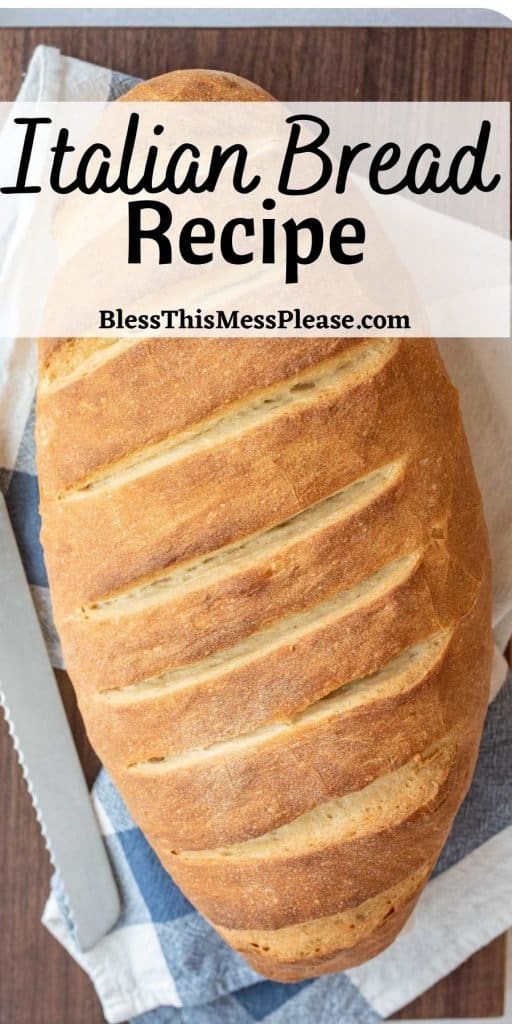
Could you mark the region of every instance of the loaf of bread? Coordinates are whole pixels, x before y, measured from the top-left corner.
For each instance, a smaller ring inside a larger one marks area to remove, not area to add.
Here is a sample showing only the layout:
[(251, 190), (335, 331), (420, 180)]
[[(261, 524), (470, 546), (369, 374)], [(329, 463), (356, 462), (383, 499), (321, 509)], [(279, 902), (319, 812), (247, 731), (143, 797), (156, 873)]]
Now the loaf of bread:
[[(198, 339), (73, 339), (41, 342), (37, 429), (43, 541), (57, 626), (91, 741), (166, 869), (224, 938), (264, 975), (290, 982), (354, 965), (378, 953), (397, 935), (432, 870), (471, 778), (487, 700), (491, 651), (489, 562), (486, 527), (456, 398), (433, 341), (385, 338)], [(248, 83), (217, 72), (178, 72), (135, 89), (136, 99), (259, 99), (266, 95)]]

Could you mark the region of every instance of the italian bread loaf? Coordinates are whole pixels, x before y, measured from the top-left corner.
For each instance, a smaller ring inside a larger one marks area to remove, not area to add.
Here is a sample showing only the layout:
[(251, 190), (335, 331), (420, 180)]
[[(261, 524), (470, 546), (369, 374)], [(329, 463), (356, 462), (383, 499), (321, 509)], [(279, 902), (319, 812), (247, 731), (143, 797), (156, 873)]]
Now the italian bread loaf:
[[(352, 966), (376, 954), (392, 941), (410, 913), (434, 865), (471, 778), (487, 700), (491, 650), (489, 564), (486, 527), (454, 390), (433, 341), (380, 338), (201, 339), (72, 339), (41, 342), (37, 427), (43, 541), (57, 626), (90, 739), (164, 866), (225, 939), (265, 976), (290, 981)], [(267, 94), (234, 76), (201, 71), (173, 73), (133, 90), (135, 99), (263, 99)]]

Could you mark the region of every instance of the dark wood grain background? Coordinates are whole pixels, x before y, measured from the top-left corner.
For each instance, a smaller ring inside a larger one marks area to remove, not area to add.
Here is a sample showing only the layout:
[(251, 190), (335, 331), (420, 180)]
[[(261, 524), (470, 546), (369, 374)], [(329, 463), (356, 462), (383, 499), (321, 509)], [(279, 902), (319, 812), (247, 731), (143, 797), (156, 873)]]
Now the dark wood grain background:
[[(57, 47), (69, 55), (145, 78), (177, 68), (190, 67), (222, 68), (252, 78), (278, 98), (300, 100), (512, 100), (512, 32), (505, 29), (285, 29), (208, 29), (37, 28), (31, 29), (0, 29), (0, 101), (15, 97), (33, 50), (40, 42)], [(100, 1024), (104, 1017), (88, 979), (39, 924), (50, 875), (49, 863), (3, 721), (0, 730), (0, 843), (2, 930), (0, 957), (0, 1024)], [(503, 1014), (504, 940), (499, 938), (397, 1016), (402, 1018), (485, 1017)], [(67, 678), (60, 672), (59, 682), (88, 779), (92, 780), (98, 767), (87, 743)]]

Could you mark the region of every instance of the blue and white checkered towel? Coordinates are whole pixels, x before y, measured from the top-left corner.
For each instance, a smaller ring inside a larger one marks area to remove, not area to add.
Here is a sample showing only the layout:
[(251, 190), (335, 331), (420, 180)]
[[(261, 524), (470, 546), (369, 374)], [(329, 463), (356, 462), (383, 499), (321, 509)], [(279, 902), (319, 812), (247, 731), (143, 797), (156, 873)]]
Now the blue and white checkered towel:
[[(130, 817), (117, 791), (102, 771), (94, 788), (94, 801), (121, 894), (123, 913), (114, 930), (86, 955), (76, 949), (55, 878), (43, 922), (91, 976), (109, 1022), (132, 1020), (139, 1024), (308, 1024), (314, 1018), (318, 1024), (369, 1024), (399, 1009), (512, 924), (512, 777), (512, 677), (501, 688), (504, 661), (497, 652), (495, 681), (497, 694), (489, 710), (473, 787), (458, 815), (448, 843), (411, 922), (390, 949), (371, 962), (341, 974), (289, 986), (262, 980), (219, 938), (174, 885)], [(495, 627), (501, 647), (509, 630), (512, 601), (512, 528), (511, 497), (503, 487), (501, 469), (512, 456), (512, 424), (504, 419), (504, 403), (496, 400), (496, 389), (512, 382), (511, 352), (497, 342), (468, 342), (444, 347), (452, 375), (462, 390), (462, 403), (488, 511), (495, 564)], [(38, 495), (33, 439), (33, 412), (35, 381), (35, 343), (4, 340), (0, 342), (0, 479), (54, 665), (61, 665), (60, 647), (53, 628), (44, 561), (39, 544)], [(127, 89), (131, 80), (61, 57), (57, 51), (39, 48), (31, 65), (24, 88), (24, 98), (103, 98)]]

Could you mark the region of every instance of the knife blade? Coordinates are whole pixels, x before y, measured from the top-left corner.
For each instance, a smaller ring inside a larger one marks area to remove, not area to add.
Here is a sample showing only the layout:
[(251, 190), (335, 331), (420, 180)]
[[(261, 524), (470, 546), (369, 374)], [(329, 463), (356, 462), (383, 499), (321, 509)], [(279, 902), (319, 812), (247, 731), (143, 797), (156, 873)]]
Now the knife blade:
[(120, 904), (118, 892), (62, 703), (12, 528), (4, 498), (0, 493), (0, 700), (50, 857), (62, 885), (78, 945), (84, 951), (93, 947), (114, 925), (120, 914)]

